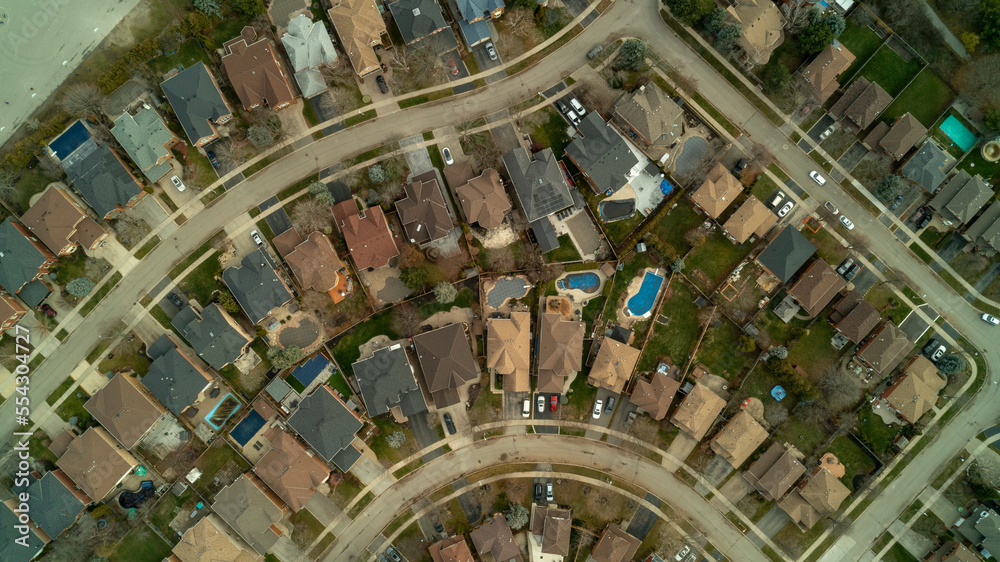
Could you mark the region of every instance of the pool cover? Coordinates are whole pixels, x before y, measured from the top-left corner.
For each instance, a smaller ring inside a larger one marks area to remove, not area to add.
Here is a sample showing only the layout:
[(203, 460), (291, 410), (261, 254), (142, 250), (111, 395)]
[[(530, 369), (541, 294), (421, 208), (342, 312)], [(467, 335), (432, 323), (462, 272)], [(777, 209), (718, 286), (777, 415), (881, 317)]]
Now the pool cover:
[(230, 432), (231, 437), (242, 446), (245, 446), (248, 442), (260, 429), (266, 422), (260, 414), (253, 410)]
[(569, 274), (558, 282), (561, 289), (576, 289), (588, 293), (596, 292), (600, 285), (600, 279), (595, 273), (587, 272), (582, 273), (577, 273)]
[(631, 315), (641, 317), (649, 314), (659, 290), (663, 280), (662, 276), (647, 271), (644, 277), (641, 285), (639, 291), (628, 300), (627, 305), (628, 310)]

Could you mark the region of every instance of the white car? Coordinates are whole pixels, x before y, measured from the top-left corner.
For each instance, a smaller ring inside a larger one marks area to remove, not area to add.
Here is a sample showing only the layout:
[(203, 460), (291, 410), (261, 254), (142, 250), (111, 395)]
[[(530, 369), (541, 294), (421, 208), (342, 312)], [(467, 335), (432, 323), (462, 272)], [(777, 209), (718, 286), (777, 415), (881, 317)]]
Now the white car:
[(686, 545), (685, 544), (684, 548), (675, 555), (675, 561), (678, 562), (682, 561), (687, 556), (690, 554), (691, 550), (690, 546)]
[(809, 175), (818, 185), (823, 186), (826, 182), (825, 178), (816, 171), (811, 171)]
[(603, 401), (599, 399), (596, 401), (592, 415), (593, 419), (600, 419), (602, 411)]
[(824, 140), (830, 136), (834, 130), (836, 125), (832, 125), (829, 127), (820, 134), (820, 141)]
[(778, 217), (784, 217), (794, 206), (794, 201), (788, 201), (778, 212)]
[(570, 104), (578, 115), (582, 117), (586, 115), (586, 110), (578, 100), (574, 97), (570, 99)]
[(185, 191), (186, 187), (179, 177), (177, 175), (173, 175), (170, 179), (171, 183), (176, 187), (179, 192)]
[(490, 59), (494, 61), (498, 60), (498, 56), (496, 51), (492, 42), (488, 42), (486, 45), (486, 50)]
[(839, 210), (832, 202), (828, 201), (824, 203), (824, 207), (832, 214), (835, 216), (839, 214)]
[(250, 234), (252, 238), (259, 248), (260, 247), (264, 245), (264, 243), (262, 239), (257, 230), (253, 230)]
[(854, 223), (844, 215), (840, 215), (840, 221), (843, 226), (849, 230), (853, 230), (854, 228)]
[(1000, 319), (997, 318), (989, 314), (984, 314), (980, 317), (987, 323), (995, 326), (1000, 324)]
[(525, 398), (523, 402), (522, 417), (526, 418), (530, 417), (530, 400), (529, 398)]
[(580, 117), (572, 110), (568, 110), (566, 114), (569, 120), (573, 126), (578, 126), (581, 122)]
[(540, 393), (537, 398), (537, 404), (538, 412), (544, 412), (545, 406), (545, 398)]
[(449, 148), (445, 147), (442, 152), (446, 165), (450, 165), (454, 164), (454, 160), (451, 152)]

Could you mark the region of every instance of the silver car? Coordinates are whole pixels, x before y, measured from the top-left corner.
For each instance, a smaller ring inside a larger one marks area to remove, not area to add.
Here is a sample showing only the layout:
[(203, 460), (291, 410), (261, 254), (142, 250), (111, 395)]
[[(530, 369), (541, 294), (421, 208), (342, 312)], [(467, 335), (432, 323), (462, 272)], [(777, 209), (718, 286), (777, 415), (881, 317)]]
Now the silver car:
[(794, 206), (794, 202), (788, 201), (778, 212), (778, 217), (783, 217), (788, 214), (788, 213)]

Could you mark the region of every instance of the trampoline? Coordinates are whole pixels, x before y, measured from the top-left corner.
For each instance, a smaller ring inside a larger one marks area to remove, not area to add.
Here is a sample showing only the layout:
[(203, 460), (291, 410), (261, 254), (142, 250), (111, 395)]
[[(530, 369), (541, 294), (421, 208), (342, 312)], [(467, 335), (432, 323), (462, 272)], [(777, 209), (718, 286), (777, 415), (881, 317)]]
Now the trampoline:
[(251, 410), (249, 414), (230, 432), (230, 436), (238, 443), (242, 446), (246, 446), (250, 439), (264, 426), (266, 422), (262, 416), (254, 410)]
[(556, 282), (559, 289), (566, 290), (573, 289), (580, 290), (586, 293), (595, 293), (600, 287), (600, 279), (597, 274), (590, 272), (584, 272), (569, 274)]
[(647, 271), (645, 274), (638, 292), (627, 300), (627, 310), (632, 316), (645, 317), (649, 315), (655, 300), (663, 281), (663, 277), (657, 274)]

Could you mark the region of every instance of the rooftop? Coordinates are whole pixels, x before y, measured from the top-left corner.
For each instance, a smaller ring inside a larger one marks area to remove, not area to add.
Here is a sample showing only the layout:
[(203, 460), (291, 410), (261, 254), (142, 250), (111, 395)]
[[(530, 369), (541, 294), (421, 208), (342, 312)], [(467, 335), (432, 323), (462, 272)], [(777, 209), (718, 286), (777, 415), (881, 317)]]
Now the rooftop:
[(112, 149), (105, 145), (98, 145), (97, 149), (84, 158), (76, 162), (65, 170), (69, 179), (78, 190), (83, 198), (96, 212), (101, 217), (107, 217), (130, 203), (136, 198), (144, 194), (142, 186)]
[(240, 266), (232, 266), (223, 271), (224, 281), (243, 310), (254, 324), (258, 324), (270, 314), (272, 310), (283, 305), (292, 299), (292, 295), (288, 288), (275, 271), (275, 267), (270, 258), (261, 247), (242, 258)]
[(723, 230), (740, 244), (749, 239), (752, 234), (761, 239), (777, 223), (778, 217), (756, 197), (750, 196), (729, 218), (723, 226)]
[(469, 223), (477, 223), (484, 229), (494, 228), (501, 225), (506, 214), (511, 208), (511, 203), (502, 185), (499, 173), (494, 169), (488, 168), (479, 176), (456, 188), (456, 192), (466, 217)]
[(232, 484), (223, 488), (216, 496), (212, 508), (232, 529), (258, 553), (263, 555), (271, 549), (281, 536), (274, 525), (280, 522), (284, 515), (283, 506), (278, 505), (262, 487), (262, 483), (250, 473), (239, 476)]
[(531, 365), (530, 357), (531, 343), (531, 317), (529, 312), (512, 312), (509, 318), (489, 318), (488, 324), (486, 348), (487, 356), (487, 367), (504, 376), (504, 390), (510, 392), (527, 392), (531, 390), (529, 373)]
[(341, 471), (346, 472), (360, 459), (361, 453), (352, 444), (356, 433), (362, 429), (364, 424), (356, 414), (347, 408), (343, 401), (327, 385), (321, 385), (301, 401), (298, 409), (288, 420), (289, 426), (326, 460), (335, 464)]
[(823, 259), (816, 259), (788, 291), (798, 302), (810, 317), (817, 316), (848, 283), (839, 275)]
[(172, 169), (167, 160), (172, 157), (167, 145), (172, 143), (176, 138), (154, 109), (145, 107), (134, 115), (125, 112), (115, 120), (111, 133), (150, 182), (156, 182)]
[(436, 170), (432, 170), (419, 176), (414, 177), (411, 182), (404, 186), (405, 198), (396, 202), (395, 206), (405, 233), (411, 243), (422, 244), (445, 237), (454, 227), (437, 180)]
[(742, 184), (719, 162), (708, 173), (705, 180), (690, 196), (697, 206), (712, 218), (718, 218), (732, 203), (743, 190)]
[(442, 408), (459, 402), (458, 388), (464, 384), (478, 380), (480, 374), (479, 367), (472, 356), (471, 347), (462, 324), (452, 324), (411, 337), (429, 391), (437, 407)]
[(674, 398), (680, 386), (680, 382), (660, 372), (654, 372), (649, 382), (644, 377), (639, 377), (630, 397), (630, 401), (641, 409), (649, 413), (654, 420), (664, 420)]
[(49, 186), (42, 195), (21, 217), (21, 222), (47, 247), (55, 253), (59, 253), (67, 245), (78, 244), (90, 250), (104, 233), (102, 228), (79, 207), (66, 192), (56, 186)]
[(610, 338), (604, 338), (593, 364), (588, 377), (588, 382), (595, 386), (611, 390), (615, 394), (621, 393), (625, 385), (630, 379), (640, 356), (640, 350), (634, 348)]
[(531, 156), (525, 148), (521, 147), (504, 154), (503, 160), (518, 200), (528, 222), (532, 222), (567, 208), (574, 204), (566, 179), (551, 149), (545, 149)]
[(180, 334), (191, 346), (201, 359), (217, 370), (221, 369), (226, 365), (235, 361), (240, 357), (252, 339), (227, 312), (220, 307), (216, 302), (204, 308), (199, 315), (191, 306), (182, 308), (174, 317), (171, 322)]
[(71, 442), (67, 450), (58, 460), (56, 464), (88, 497), (98, 502), (104, 499), (127, 474), (139, 464), (133, 456), (119, 446), (113, 437), (102, 427), (92, 427)]
[(791, 225), (785, 228), (757, 257), (757, 261), (783, 283), (788, 282), (811, 257), (816, 251), (816, 247), (810, 242), (798, 231)]
[(271, 448), (254, 466), (253, 471), (293, 512), (299, 511), (311, 498), (319, 485), (327, 481), (331, 471), (323, 461), (313, 456), (292, 434), (282, 431), (270, 442)]
[(379, 206), (370, 207), (364, 210), (359, 210), (353, 198), (334, 205), (333, 210), (338, 227), (342, 234), (353, 259), (358, 269), (375, 269), (385, 266), (393, 258), (399, 255), (399, 251), (382, 210)]
[(914, 343), (909, 341), (904, 333), (892, 321), (886, 321), (882, 327), (873, 332), (868, 342), (861, 347), (857, 355), (860, 359), (881, 374), (885, 375), (890, 373), (913, 347)]
[(693, 438), (699, 440), (703, 438), (710, 428), (719, 414), (726, 405), (726, 401), (717, 395), (701, 383), (695, 383), (694, 387), (677, 408), (672, 418), (671, 422)]
[(144, 391), (136, 378), (119, 372), (89, 399), (84, 408), (123, 445), (129, 450), (148, 432), (164, 413), (164, 409)]
[(222, 64), (233, 88), (246, 109), (252, 109), (259, 105), (266, 105), (273, 109), (279, 109), (295, 101), (295, 95), (269, 41), (265, 38), (258, 39), (255, 29), (246, 25), (239, 36), (223, 44), (227, 54), (222, 57)]
[(370, 417), (388, 413), (393, 407), (399, 407), (402, 417), (408, 417), (428, 409), (414, 375), (414, 370), (409, 362), (405, 348), (398, 344), (375, 350), (372, 357), (356, 362), (351, 366)]
[(174, 348), (154, 360), (150, 366), (149, 371), (142, 379), (142, 384), (169, 410), (175, 415), (179, 415), (185, 410), (203, 398), (202, 394), (213, 381), (213, 377), (178, 349)]
[(581, 136), (573, 140), (565, 149), (567, 155), (588, 178), (598, 192), (616, 192), (627, 184), (634, 175), (631, 171), (639, 165), (639, 160), (631, 150), (623, 137), (595, 111), (589, 111), (577, 127)]
[(750, 456), (768, 437), (768, 432), (749, 414), (744, 410), (740, 410), (716, 436), (711, 443), (712, 450), (721, 455), (735, 468), (739, 468)]
[(199, 61), (164, 82), (160, 86), (189, 139), (193, 145), (203, 138), (215, 136), (216, 132), (212, 124), (232, 114), (214, 79), (203, 62)]
[(917, 422), (923, 414), (931, 410), (936, 404), (940, 391), (946, 386), (947, 382), (939, 373), (935, 365), (922, 355), (917, 355), (908, 364), (900, 375), (884, 392), (883, 396), (897, 413), (901, 417), (911, 423)]
[(537, 391), (542, 392), (563, 392), (565, 378), (581, 370), (585, 326), (583, 322), (567, 321), (559, 313), (542, 313), (539, 320), (537, 352), (538, 372)]

